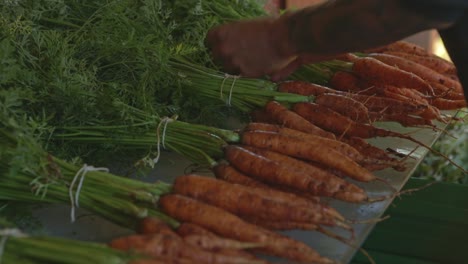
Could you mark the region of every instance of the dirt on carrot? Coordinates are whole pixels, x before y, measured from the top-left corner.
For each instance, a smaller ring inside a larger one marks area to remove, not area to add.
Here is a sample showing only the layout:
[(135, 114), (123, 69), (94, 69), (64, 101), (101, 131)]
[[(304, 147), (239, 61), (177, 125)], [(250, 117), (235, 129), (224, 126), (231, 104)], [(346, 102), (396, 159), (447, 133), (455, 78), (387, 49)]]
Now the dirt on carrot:
[(334, 138), (334, 135), (323, 130), (323, 129), (319, 128), (279, 103), (275, 101), (271, 101), (266, 104), (264, 108), (267, 113), (277, 122), (274, 122), (283, 126), (305, 132), (323, 136), (324, 137)]
[(320, 256), (318, 252), (307, 245), (303, 243), (260, 227), (249, 223), (234, 215), (220, 208), (198, 201), (194, 199), (174, 194), (169, 194), (161, 197), (159, 201), (159, 205), (164, 212), (176, 219), (182, 222), (191, 222), (201, 226), (217, 234), (227, 238), (235, 239), (240, 241), (256, 243), (263, 245), (259, 249), (263, 253), (303, 263), (335, 263), (330, 259)]
[(300, 206), (308, 206), (320, 202), (320, 197), (300, 192), (296, 189), (288, 188), (284, 186), (279, 186), (271, 184), (267, 184), (259, 181), (239, 171), (233, 167), (229, 165), (225, 164), (218, 164), (213, 170), (216, 177), (227, 181), (233, 183), (241, 184), (255, 188), (257, 192), (262, 192), (262, 194), (267, 196), (278, 201)]
[(243, 144), (275, 151), (298, 158), (314, 161), (337, 169), (344, 172), (349, 177), (359, 181), (371, 181), (377, 179), (374, 175), (365, 169), (348, 157), (329, 147), (325, 144), (318, 142), (305, 142), (297, 138), (285, 136), (273, 132), (251, 131), (247, 131), (242, 134), (241, 140)]
[(414, 62), (425, 66), (441, 74), (448, 75), (456, 74), (457, 70), (453, 63), (450, 62), (439, 57), (431, 56), (424, 56), (406, 53), (405, 52), (393, 51), (389, 50), (382, 53), (404, 58), (405, 59), (410, 60)]
[(433, 89), (428, 82), (415, 74), (384, 63), (372, 57), (362, 57), (354, 61), (353, 66), (353, 72), (363, 79), (372, 81), (372, 83), (393, 85), (399, 87), (403, 87), (415, 89), (426, 95), (434, 96), (435, 94)]
[[(346, 196), (348, 202), (361, 202), (367, 200), (367, 195), (362, 189), (340, 178), (333, 174), (319, 168), (309, 172), (308, 174), (290, 169), (286, 166), (262, 156), (258, 155), (239, 146), (228, 146), (226, 149), (226, 157), (234, 167), (247, 174), (273, 184), (281, 184), (296, 189), (316, 195), (332, 197), (339, 199)], [(352, 194), (351, 198), (347, 193)]]
[(331, 216), (326, 213), (328, 208), (319, 203), (311, 204), (307, 207), (303, 206), (295, 206), (291, 204), (278, 201), (263, 195), (255, 189), (243, 185), (235, 184), (209, 177), (194, 175), (180, 176), (174, 181), (173, 192), (182, 195), (222, 208), (236, 215), (248, 215), (262, 219), (269, 219), (283, 221), (300, 221), (332, 225), (336, 222)]

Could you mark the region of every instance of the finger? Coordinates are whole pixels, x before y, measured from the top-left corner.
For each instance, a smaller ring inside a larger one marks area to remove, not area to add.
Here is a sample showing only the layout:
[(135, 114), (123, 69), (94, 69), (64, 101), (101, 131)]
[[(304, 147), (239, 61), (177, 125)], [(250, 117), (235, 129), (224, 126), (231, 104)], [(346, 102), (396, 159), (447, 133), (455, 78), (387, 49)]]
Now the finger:
[(224, 61), (223, 62), (223, 69), (226, 73), (234, 75), (238, 75), (241, 73), (241, 69), (239, 65), (234, 63), (233, 60), (226, 60)]
[(220, 27), (216, 27), (211, 29), (210, 29), (207, 34), (204, 41), (206, 46), (210, 49), (211, 49), (218, 44), (217, 43), (221, 42), (222, 38), (221, 33), (221, 29)]
[(274, 82), (280, 81), (284, 79), (290, 75), (300, 67), (303, 63), (303, 61), (299, 58), (297, 58), (291, 62), (287, 65), (281, 69), (271, 74), (270, 79)]

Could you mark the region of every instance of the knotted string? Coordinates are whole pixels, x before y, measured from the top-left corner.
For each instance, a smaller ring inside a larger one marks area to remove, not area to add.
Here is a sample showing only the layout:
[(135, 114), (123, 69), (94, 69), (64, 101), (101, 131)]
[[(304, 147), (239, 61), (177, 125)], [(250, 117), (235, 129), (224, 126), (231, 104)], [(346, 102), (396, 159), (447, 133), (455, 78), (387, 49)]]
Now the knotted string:
[[(153, 159), (153, 163), (156, 164), (159, 160), (161, 151), (160, 150), (160, 149), (161, 144), (163, 148), (166, 149), (165, 144), (165, 139), (166, 131), (168, 123), (174, 121), (175, 119), (167, 117), (164, 117), (158, 125), (156, 132), (157, 134), (157, 156)], [(161, 126), (163, 126), (163, 128), (162, 137), (160, 134)]]
[[(109, 172), (109, 168), (99, 167), (89, 166), (85, 163), (77, 172), (74, 177), (70, 185), (69, 190), (69, 195), (71, 203), (71, 220), (72, 224), (76, 220), (75, 215), (75, 207), (79, 207), (79, 197), (84, 180), (86, 174), (91, 171), (98, 171)], [(78, 179), (79, 177), (79, 182), (74, 197), (73, 196), (73, 189), (75, 184)]]
[(0, 237), (1, 235), (0, 244), (0, 264), (1, 264), (5, 246), (7, 241), (9, 237), (25, 237), (27, 236), (18, 229), (14, 228), (8, 228), (6, 229), (0, 230)]
[(224, 99), (224, 93), (223, 95), (225, 81), (230, 77), (233, 78), (231, 85), (227, 102), (226, 101), (227, 106), (231, 106), (231, 102), (233, 89), (235, 84), (237, 80), (240, 76), (231, 75), (229, 74), (225, 74), (223, 80), (221, 84), (220, 91), (220, 98), (223, 99)]

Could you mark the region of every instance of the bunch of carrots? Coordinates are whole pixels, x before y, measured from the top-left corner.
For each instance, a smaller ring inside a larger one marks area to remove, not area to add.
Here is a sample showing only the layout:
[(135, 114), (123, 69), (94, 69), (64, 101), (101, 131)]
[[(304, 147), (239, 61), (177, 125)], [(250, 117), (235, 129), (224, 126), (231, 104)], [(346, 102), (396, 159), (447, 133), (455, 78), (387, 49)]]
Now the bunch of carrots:
[[(441, 110), (461, 108), (456, 99), (460, 89), (453, 85), (444, 90), (428, 90), (422, 93), (422, 88), (416, 88), (400, 80), (390, 84), (378, 83), (377, 74), (358, 75), (360, 63), (375, 62), (374, 55), (360, 56), (352, 55), (352, 71), (335, 73), (354, 77), (361, 83), (374, 83), (370, 86), (358, 91), (347, 90), (340, 91), (333, 87), (296, 81), (290, 81), (279, 84), (279, 91), (314, 96), (314, 102), (299, 102), (287, 105), (272, 100), (251, 113), (253, 121), (219, 147), (225, 154), (209, 164), (215, 178), (191, 174), (177, 177), (169, 194), (163, 195), (158, 202), (159, 209), (180, 222), (180, 226), (174, 230), (160, 224), (153, 228), (149, 224), (155, 219), (145, 219), (141, 234), (116, 239), (110, 244), (117, 249), (144, 251), (177, 263), (183, 258), (188, 263), (202, 262), (211, 263), (225, 263), (264, 262), (249, 254), (257, 252), (305, 263), (333, 263), (333, 260), (321, 256), (313, 249), (304, 244), (274, 232), (280, 230), (300, 229), (317, 231), (348, 244), (352, 243), (352, 239), (341, 237), (323, 228), (329, 226), (343, 228), (352, 232), (352, 221), (346, 219), (336, 210), (325, 204), (321, 198), (328, 197), (352, 203), (374, 202), (393, 197), (369, 197), (365, 190), (348, 179), (364, 183), (379, 180), (372, 172), (386, 168), (405, 170), (404, 161), (366, 142), (367, 138), (387, 136), (399, 137), (418, 142), (410, 136), (375, 127), (371, 123), (389, 116), (409, 117), (417, 119), (424, 119), (426, 123), (408, 124), (398, 119), (391, 119), (411, 126), (432, 125), (431, 120), (447, 122), (449, 117), (441, 114)], [(441, 99), (457, 103), (448, 108), (440, 108), (431, 102)], [(386, 68), (411, 76), (415, 73), (387, 64)], [(425, 101), (405, 99), (404, 93), (420, 95)], [(389, 96), (379, 90), (398, 92), (400, 96)], [(185, 231), (187, 224), (197, 231), (188, 235)], [(148, 241), (161, 241), (165, 243), (148, 246)], [(225, 254), (231, 255), (233, 251), (237, 252), (235, 257), (224, 259)], [(399, 42), (393, 45), (408, 46)], [(206, 243), (219, 243), (214, 246)], [(202, 152), (204, 147), (197, 146)], [(437, 86), (432, 83), (427, 87)], [(167, 124), (168, 132), (171, 124)], [(209, 132), (215, 134), (215, 129)]]
[[(56, 128), (50, 140), (72, 141), (89, 144), (110, 142), (134, 148), (151, 145), (163, 145), (197, 163), (209, 167), (215, 177), (200, 176), (196, 174), (179, 176), (172, 185), (166, 186), (152, 198), (157, 214), (151, 217), (136, 216), (143, 219), (140, 234), (116, 239), (109, 244), (114, 248), (139, 252), (151, 257), (134, 263), (228, 263), (267, 263), (251, 254), (259, 253), (304, 263), (335, 263), (330, 259), (322, 256), (309, 246), (275, 231), (297, 229), (317, 231), (352, 246), (352, 221), (344, 217), (335, 209), (325, 204), (323, 196), (351, 203), (369, 203), (397, 196), (370, 197), (365, 190), (365, 183), (380, 180), (373, 172), (383, 169), (405, 170), (405, 161), (366, 142), (367, 138), (388, 136), (405, 138), (431, 149), (411, 136), (373, 126), (373, 122), (387, 116), (409, 116), (422, 119), (448, 121), (430, 101), (401, 100), (382, 94), (369, 94), (357, 92), (340, 92), (335, 89), (304, 82), (290, 81), (279, 84), (278, 91), (273, 91), (269, 85), (260, 92), (236, 93), (236, 83), (245, 85), (243, 80), (220, 78), (219, 82), (229, 87), (228, 102), (242, 107), (243, 112), (249, 110), (253, 120), (238, 132), (153, 117), (149, 118), (135, 109), (149, 131), (136, 135), (124, 126)], [(455, 100), (442, 97), (449, 94), (454, 97), (455, 85), (442, 92), (422, 92), (411, 86), (398, 88), (395, 81), (393, 90), (411, 91), (434, 99)], [(374, 60), (369, 56), (349, 55), (353, 60), (339, 64), (348, 66), (349, 72), (336, 71), (357, 77), (359, 61)], [(192, 77), (190, 83), (202, 90), (202, 82), (216, 75), (197, 75), (199, 79)], [(347, 230), (351, 233), (350, 238), (339, 236), (325, 227), (335, 227)], [(376, 81), (378, 74), (361, 75), (359, 80)], [(292, 88), (323, 89), (318, 93), (307, 93)], [(175, 63), (171, 65), (182, 72), (183, 66)], [(433, 114), (429, 119), (422, 113), (427, 111)], [(207, 96), (213, 98), (214, 92), (207, 92)], [(162, 134), (155, 137), (155, 131)], [(363, 183), (358, 186), (355, 181)]]

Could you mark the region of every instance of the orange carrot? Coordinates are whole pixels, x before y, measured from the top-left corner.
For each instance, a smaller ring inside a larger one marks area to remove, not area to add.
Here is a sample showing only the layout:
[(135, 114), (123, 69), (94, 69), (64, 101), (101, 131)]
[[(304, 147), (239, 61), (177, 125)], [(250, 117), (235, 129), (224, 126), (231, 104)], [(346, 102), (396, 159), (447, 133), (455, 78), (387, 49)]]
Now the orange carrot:
[(402, 114), (385, 114), (373, 112), (370, 112), (369, 115), (370, 115), (370, 119), (374, 122), (381, 121), (391, 121), (396, 122), (406, 127), (421, 127), (428, 126), (435, 129), (437, 127), (432, 123), (431, 119), (422, 118), (420, 117)]
[[(327, 173), (327, 167), (320, 164), (318, 166), (312, 163), (305, 162), (282, 154), (277, 152), (257, 148), (248, 146), (244, 146), (243, 148), (253, 153), (261, 156), (271, 160), (279, 164), (284, 167), (287, 167), (289, 171), (295, 171), (303, 174), (304, 177), (309, 176), (316, 178), (318, 180), (322, 179), (330, 181), (331, 184), (338, 179), (334, 174)], [(346, 181), (344, 182), (338, 180), (336, 184), (342, 185), (342, 189), (347, 193), (356, 193), (360, 194), (365, 193), (363, 189), (353, 184)], [(342, 215), (337, 216), (336, 211), (331, 211), (329, 207), (325, 207), (323, 211), (324, 214), (329, 215), (338, 219), (343, 219)], [(340, 199), (342, 193), (335, 193), (334, 197)], [(357, 195), (356, 197), (361, 197), (361, 195)]]
[(362, 103), (348, 96), (337, 94), (324, 94), (316, 96), (314, 103), (330, 108), (358, 122), (369, 122), (369, 117), (368, 108)]
[(271, 150), (295, 157), (313, 161), (332, 167), (344, 172), (349, 177), (359, 181), (371, 181), (377, 179), (374, 175), (359, 165), (348, 157), (327, 146), (326, 144), (322, 144), (315, 142), (305, 142), (297, 138), (284, 136), (276, 133), (255, 131), (247, 131), (242, 134), (241, 140), (243, 144)]
[(335, 221), (331, 217), (326, 214), (326, 209), (318, 203), (312, 204), (308, 207), (300, 206), (293, 206), (292, 204), (282, 203), (261, 195), (256, 189), (242, 185), (230, 183), (216, 179), (202, 176), (193, 175), (179, 176), (175, 181), (173, 187), (173, 192), (182, 195), (193, 198), (206, 203), (212, 205), (222, 208), (236, 215), (249, 215), (257, 218), (284, 221), (299, 221), (334, 225)]
[[(438, 120), (442, 122), (446, 122), (445, 119), (437, 108), (429, 104), (429, 97), (426, 97), (417, 91), (412, 89), (396, 87), (387, 85), (383, 85), (383, 89), (382, 90), (385, 95), (392, 98), (397, 100), (413, 102), (413, 103), (426, 106), (426, 108), (415, 114), (428, 121), (428, 125), (430, 125), (430, 120)], [(406, 124), (410, 125), (412, 121), (415, 121), (415, 124), (417, 124), (417, 120), (411, 120)], [(392, 114), (398, 116), (398, 113)], [(409, 116), (408, 119), (412, 119)]]
[(363, 86), (359, 77), (353, 74), (353, 73), (341, 71), (336, 71), (330, 79), (328, 85), (329, 83), (329, 86), (337, 90), (347, 92), (359, 92), (363, 90)]
[(377, 159), (390, 161), (393, 162), (398, 162), (398, 160), (392, 157), (385, 151), (379, 148), (374, 146), (367, 142), (363, 139), (358, 137), (343, 137), (345, 138), (340, 139), (359, 150), (363, 155), (364, 155), (373, 157)]
[[(287, 221), (289, 222), (273, 221), (266, 221), (262, 219), (247, 218), (249, 222), (267, 229), (279, 231), (295, 230), (311, 230), (320, 232), (324, 234), (329, 237), (336, 239), (344, 243), (348, 244), (352, 243), (349, 240), (330, 231), (326, 230), (320, 226), (308, 223), (295, 222)], [(353, 233), (355, 231), (349, 230)]]
[(273, 119), (279, 124), (289, 128), (292, 128), (301, 131), (314, 134), (319, 135), (326, 137), (334, 138), (334, 135), (323, 130), (312, 124), (300, 116), (293, 112), (288, 109), (279, 103), (275, 101), (271, 101), (266, 104), (264, 108), (266, 112), (270, 114)]
[(365, 164), (367, 165), (371, 163), (374, 164), (383, 165), (382, 169), (389, 166), (394, 166), (396, 162), (387, 160), (382, 160), (368, 155), (364, 155), (354, 147), (342, 140), (336, 140), (325, 138), (320, 137), (291, 129), (282, 127), (276, 125), (261, 123), (249, 123), (244, 129), (244, 131), (260, 131), (275, 132), (287, 136), (299, 138), (307, 142), (314, 142), (318, 141), (325, 144), (329, 147), (347, 156), (361, 165)]
[(179, 259), (175, 260), (171, 259), (160, 259), (162, 258), (157, 259), (151, 258), (153, 259), (140, 259), (131, 261), (130, 264), (195, 264), (194, 261), (190, 260)]
[(140, 221), (137, 227), (137, 233), (142, 234), (151, 234), (169, 232), (173, 232), (170, 228), (166, 223), (159, 219), (155, 217), (148, 216), (140, 220)]
[(261, 189), (269, 190), (270, 188), (268, 185), (247, 176), (238, 171), (234, 168), (231, 166), (227, 164), (217, 164), (217, 165), (213, 167), (213, 171), (216, 177), (218, 178), (229, 182), (243, 185), (256, 188)]
[(184, 222), (179, 225), (179, 226), (176, 231), (181, 237), (184, 237), (190, 235), (196, 235), (213, 236), (213, 237), (217, 236), (217, 235), (210, 231), (198, 225), (188, 222)]
[(444, 75), (437, 72), (425, 66), (403, 58), (387, 54), (375, 53), (367, 55), (378, 60), (386, 64), (408, 72), (410, 72), (418, 76), (427, 82), (439, 83), (444, 85), (449, 88), (457, 89), (458, 90), (463, 90), (460, 83), (449, 78)]
[(249, 123), (244, 129), (244, 131), (260, 131), (275, 132), (282, 135), (290, 137), (294, 137), (299, 138), (306, 142), (318, 143), (322, 144), (322, 143), (344, 155), (345, 155), (359, 163), (365, 159), (357, 150), (345, 143), (341, 141), (333, 139), (326, 138), (319, 136), (279, 126), (270, 124), (261, 123), (257, 123)]
[[(456, 100), (460, 100), (465, 99), (464, 94), (464, 93), (461, 87), (454, 87), (450, 88), (443, 84), (436, 82), (430, 82), (430, 84), (434, 89), (434, 90), (438, 91), (438, 96), (435, 98), (440, 98)], [(456, 82), (459, 83), (458, 79)]]
[(368, 53), (383, 52), (390, 51), (394, 51), (421, 56), (435, 56), (427, 51), (427, 50), (420, 46), (416, 44), (405, 41), (397, 41), (387, 45), (377, 48), (366, 51)]
[(383, 137), (398, 137), (407, 138), (408, 136), (391, 131), (378, 128), (366, 124), (358, 123), (328, 108), (325, 108), (313, 103), (297, 103), (293, 106), (293, 110), (300, 115), (319, 126), (338, 135), (351, 137), (351, 136), (364, 138)]
[(331, 110), (312, 103), (296, 103), (293, 107), (294, 111), (318, 126), (322, 127), (322, 128), (339, 135), (351, 137), (371, 138), (376, 137), (396, 137), (406, 139), (415, 143), (423, 147), (440, 156), (461, 170), (466, 172), (466, 170), (456, 163), (438, 151), (421, 142), (408, 135), (403, 134), (388, 130), (382, 129), (365, 124), (354, 122), (354, 121)]
[[(185, 259), (200, 263), (227, 264), (238, 264), (257, 263), (251, 259), (239, 256), (226, 255), (205, 250), (187, 243), (175, 233), (155, 233), (157, 234), (143, 235), (134, 235), (118, 238), (111, 242), (111, 246), (117, 244), (121, 243), (126, 240), (129, 247), (127, 250), (132, 250), (152, 257), (157, 259), (159, 258), (163, 258), (171, 260), (174, 259)], [(140, 241), (135, 243), (138, 239)], [(259, 263), (264, 263), (259, 261)]]
[(459, 100), (453, 100), (441, 98), (435, 98), (430, 100), (430, 104), (435, 107), (441, 110), (454, 110), (462, 108), (467, 107), (467, 104), (465, 99)]
[(308, 223), (291, 221), (279, 221), (260, 219), (250, 216), (244, 216), (243, 218), (247, 221), (253, 224), (272, 230), (284, 231), (297, 229), (300, 230), (316, 230), (320, 227), (317, 225), (312, 223)]
[[(320, 198), (309, 194), (293, 192), (291, 189), (284, 186), (268, 185), (254, 179), (244, 174), (233, 167), (229, 165), (225, 164), (219, 164), (213, 168), (216, 177), (227, 181), (233, 183), (244, 185), (255, 188), (257, 192), (262, 192), (262, 194), (270, 197), (278, 201), (300, 206), (308, 206), (320, 202)], [(338, 212), (333, 215), (341, 220), (345, 219), (338, 216), (340, 216)], [(331, 207), (329, 210), (333, 210)]]
[(223, 249), (233, 249), (238, 250), (243, 249), (254, 248), (259, 246), (253, 243), (241, 242), (235, 240), (223, 238), (217, 236), (213, 236), (199, 235), (194, 234), (192, 235), (187, 235), (183, 237), (184, 241), (191, 245), (199, 247), (208, 250), (215, 250), (218, 252)]
[(217, 234), (227, 238), (235, 239), (240, 241), (256, 243), (263, 245), (259, 248), (262, 252), (275, 256), (306, 263), (334, 263), (330, 259), (322, 257), (314, 249), (303, 243), (246, 222), (238, 217), (224, 210), (181, 195), (169, 194), (161, 197), (159, 201), (159, 205), (164, 212), (176, 219), (182, 222), (191, 222), (207, 229)]
[[(280, 91), (305, 95), (313, 95), (318, 96), (327, 93), (333, 93), (348, 97), (363, 104), (369, 111), (378, 112), (383, 111), (388, 114), (407, 113), (418, 113), (424, 111), (427, 107), (427, 103), (406, 101), (397, 100), (393, 98), (388, 98), (380, 96), (371, 96), (359, 93), (360, 94), (348, 93), (334, 90), (323, 86), (319, 86), (311, 83), (294, 81), (280, 84)], [(378, 88), (371, 90), (379, 92)], [(371, 86), (376, 84), (368, 84)]]
[(303, 172), (291, 169), (274, 161), (237, 146), (228, 146), (226, 149), (226, 158), (239, 170), (254, 177), (261, 179), (263, 181), (275, 184), (280, 184), (300, 190), (309, 192), (316, 195), (320, 195), (342, 199), (344, 197), (350, 202), (361, 202), (367, 200), (367, 196), (364, 191), (355, 185), (348, 182), (332, 174), (318, 168), (316, 168), (308, 173)]
[(439, 73), (447, 75), (456, 74), (457, 70), (454, 64), (439, 57), (433, 56), (424, 56), (412, 54), (396, 51), (392, 51), (384, 51), (383, 53), (404, 58), (420, 64), (425, 66)]
[(431, 86), (424, 80), (420, 77), (413, 73), (391, 66), (371, 57), (363, 57), (356, 60), (353, 64), (353, 72), (363, 79), (369, 80), (375, 83), (382, 84), (386, 84), (415, 89), (421, 92), (426, 95), (435, 95), (433, 90)]
[(325, 93), (332, 93), (337, 92), (337, 91), (328, 87), (308, 82), (295, 80), (293, 81), (286, 81), (279, 84), (278, 85), (278, 91), (288, 93), (292, 93), (309, 96), (312, 95), (316, 96)]

